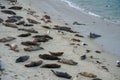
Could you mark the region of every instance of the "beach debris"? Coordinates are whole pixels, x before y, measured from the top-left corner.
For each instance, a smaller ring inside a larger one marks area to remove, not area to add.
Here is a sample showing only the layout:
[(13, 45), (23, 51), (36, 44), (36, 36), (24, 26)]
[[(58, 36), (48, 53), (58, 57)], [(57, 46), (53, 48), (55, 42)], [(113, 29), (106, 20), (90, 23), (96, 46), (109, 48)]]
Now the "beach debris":
[(26, 67), (35, 67), (40, 65), (44, 62), (41, 60), (37, 61), (33, 61), (24, 65)]
[(95, 52), (100, 54), (102, 52), (100, 51), (96, 50), (98, 51), (95, 51)]
[(34, 30), (36, 29), (30, 28), (28, 29), (24, 28), (20, 28), (17, 30), (26, 31), (32, 33), (38, 33), (38, 31)]
[(78, 39), (72, 38), (71, 40), (74, 42), (80, 42), (80, 40)]
[(20, 21), (15, 24), (17, 25), (24, 25), (25, 23), (25, 21)]
[(27, 18), (28, 22), (31, 23), (35, 24), (39, 24), (41, 23), (37, 21), (29, 18)]
[(2, 13), (13, 15), (16, 15), (16, 13), (10, 10), (1, 10)]
[(87, 24), (80, 23), (76, 21), (72, 23), (74, 24), (72, 25), (85, 25)]
[(77, 73), (85, 77), (94, 78), (96, 78), (98, 76), (92, 73), (84, 72), (79, 72), (81, 73)]
[(94, 39), (102, 36), (91, 32), (90, 31), (89, 37)]
[(6, 26), (6, 27), (17, 28), (18, 28), (16, 24), (5, 22), (2, 24)]
[(59, 30), (65, 31), (73, 33), (78, 33), (72, 30), (70, 29), (72, 28), (61, 26), (55, 25), (55, 28), (52, 29)]
[(9, 37), (6, 37), (0, 38), (0, 42), (8, 42), (16, 39), (16, 38), (8, 36)]
[(28, 51), (30, 52), (33, 51), (41, 50), (45, 49), (39, 46), (29, 46), (26, 48), (24, 48), (24, 51)]
[(77, 34), (74, 35), (78, 37), (84, 38), (84, 36)]
[(34, 40), (32, 41), (37, 42), (46, 42), (50, 40), (50, 39), (54, 39), (50, 36), (48, 35), (37, 35), (33, 36)]
[(64, 54), (64, 52), (53, 52), (49, 51), (50, 54), (56, 56), (60, 56)]
[(87, 54), (85, 54), (81, 56), (81, 60), (85, 60), (87, 58), (86, 55)]
[(9, 7), (8, 9), (19, 10), (20, 10), (24, 7), (18, 6), (11, 6), (13, 7)]
[(71, 59), (67, 59), (61, 58), (63, 59), (58, 60), (58, 62), (71, 65), (76, 65), (79, 64)]
[(27, 27), (33, 26), (33, 24), (24, 23), (23, 25)]
[(4, 20), (0, 18), (0, 22), (1, 24)]
[(18, 37), (26, 37), (31, 36), (31, 33), (26, 33), (18, 35)]
[(27, 56), (20, 56), (20, 57), (16, 59), (16, 63), (23, 62), (27, 61), (29, 58), (29, 56), (25, 55)]
[(101, 66), (102, 68), (109, 72), (108, 68), (105, 66)]
[(99, 78), (93, 78), (95, 79), (91, 79), (94, 80), (103, 80)]
[(61, 65), (53, 63), (54, 64), (45, 64), (42, 66), (40, 67), (43, 68), (60, 68), (61, 66)]
[(48, 29), (52, 29), (48, 26), (43, 26), (41, 27)]
[(58, 60), (61, 59), (56, 56), (51, 55), (47, 54), (40, 54), (39, 57), (45, 60)]
[(120, 61), (118, 60), (116, 61), (117, 65), (115, 66), (120, 67)]
[(66, 72), (62, 72), (51, 70), (56, 76), (68, 79), (71, 79), (73, 77), (70, 75)]
[(36, 43), (38, 42), (28, 41), (24, 41), (26, 42), (21, 42), (22, 45), (29, 46), (39, 46), (41, 44)]
[(10, 47), (10, 50), (12, 50), (16, 52), (19, 52), (18, 47), (18, 45), (14, 44), (5, 44), (5, 45)]

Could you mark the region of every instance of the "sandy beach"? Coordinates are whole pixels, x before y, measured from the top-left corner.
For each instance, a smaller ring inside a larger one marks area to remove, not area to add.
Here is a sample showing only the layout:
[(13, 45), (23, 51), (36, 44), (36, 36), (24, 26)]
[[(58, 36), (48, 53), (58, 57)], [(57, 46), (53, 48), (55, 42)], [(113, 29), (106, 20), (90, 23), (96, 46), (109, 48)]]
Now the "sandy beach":
[[(96, 80), (94, 79), (99, 78), (99, 80), (120, 80), (120, 67), (116, 67), (116, 60), (120, 60), (120, 56), (118, 56), (119, 49), (118, 51), (118, 49), (120, 44), (118, 41), (120, 38), (116, 39), (117, 37), (114, 36), (120, 36), (120, 28), (120, 24), (111, 23), (110, 21), (104, 20), (87, 14), (69, 6), (68, 4), (58, 0), (19, 0), (15, 5), (16, 6), (20, 6), (24, 8), (21, 10), (11, 10), (14, 11), (17, 15), (18, 16), (22, 16), (23, 18), (22, 20), (26, 22), (26, 24), (30, 22), (26, 19), (28, 18), (32, 19), (41, 23), (37, 24), (33, 24), (33, 26), (29, 26), (17, 25), (18, 28), (15, 28), (7, 27), (1, 23), (0, 24), (0, 39), (4, 37), (11, 36), (16, 38), (15, 40), (3, 43), (4, 42), (0, 42), (0, 57), (2, 69), (5, 69), (0, 73), (1, 80), (55, 80), (67, 80), (67, 79), (59, 77), (53, 74), (51, 70), (59, 71), (62, 72), (66, 72), (71, 75), (71, 79), (68, 80)], [(37, 35), (48, 35), (52, 37), (53, 38), (46, 42), (43, 42), (37, 43), (41, 45), (39, 46), (44, 48), (43, 50), (39, 50), (28, 52), (29, 51), (24, 51), (25, 46), (20, 43), (26, 41), (31, 41), (35, 40), (31, 37)], [(62, 58), (70, 60), (71, 59), (78, 63), (76, 64), (78, 65), (71, 65), (60, 63), (56, 60), (45, 60), (39, 57), (40, 54), (50, 54), (49, 51), (54, 52), (64, 52), (64, 54), (58, 58)], [(28, 29), (32, 28), (39, 32), (37, 33), (31, 33), (31, 35), (27, 37), (19, 37), (17, 36), (24, 33), (28, 33), (25, 31), (21, 31), (17, 29), (22, 28)], [(39, 61), (37, 60), (42, 60), (43, 62), (40, 66), (27, 68), (24, 65), (32, 61)], [(59, 68), (41, 68), (41, 66), (45, 64), (49, 64), (51, 63), (55, 63), (61, 65), (61, 67)], [(80, 33), (76, 33), (67, 31), (59, 30), (54, 30), (55, 26), (69, 27), (70, 28), (74, 31), (78, 32)], [(88, 36), (89, 32), (93, 32), (102, 35), (102, 37), (95, 39), (90, 39)], [(16, 52), (12, 50), (10, 50), (8, 46), (5, 46), (5, 44), (15, 44), (18, 46), (19, 52)], [(21, 56), (26, 56), (25, 55), (29, 56), (28, 60), (24, 62), (18, 63), (15, 62), (17, 58)], [(94, 74), (96, 77), (92, 78), (83, 76), (84, 75), (80, 75), (81, 72), (85, 72)], [(0, 0), (0, 3), (5, 6), (6, 6), (6, 9), (14, 5), (9, 4), (9, 1), (6, 1)], [(0, 12), (0, 18), (4, 20), (3, 24), (9, 15), (9, 18), (11, 15)], [(46, 22), (42, 19), (44, 15), (49, 15), (50, 17), (50, 22)], [(81, 56), (85, 54), (87, 56), (85, 60), (81, 60)], [(80, 25), (73, 25), (74, 21), (80, 23)], [(82, 37), (74, 36), (77, 34), (78, 34), (84, 37)], [(47, 26), (50, 28), (41, 27), (43, 26)], [(83, 45), (84, 42), (87, 45)], [(112, 45), (116, 45), (117, 46), (112, 46)], [(111, 54), (111, 53), (115, 53), (116, 54)], [(112, 38), (110, 37), (113, 36)], [(106, 48), (109, 47), (108, 49)]]

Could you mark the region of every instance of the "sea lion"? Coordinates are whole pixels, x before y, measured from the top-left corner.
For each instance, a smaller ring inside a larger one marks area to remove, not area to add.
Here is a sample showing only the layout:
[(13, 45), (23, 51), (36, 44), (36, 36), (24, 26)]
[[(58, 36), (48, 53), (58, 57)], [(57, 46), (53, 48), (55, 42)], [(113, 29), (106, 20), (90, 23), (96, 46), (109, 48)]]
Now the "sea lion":
[(32, 28), (28, 29), (22, 28), (17, 29), (19, 30), (26, 31), (32, 33), (38, 33), (38, 31), (37, 31)]
[(12, 50), (16, 52), (19, 52), (18, 47), (16, 44), (5, 44), (5, 45), (10, 47), (10, 50)]
[(29, 63), (24, 65), (26, 67), (35, 67), (40, 65), (44, 62), (41, 60), (37, 61), (33, 61)]
[(17, 28), (19, 28), (14, 24), (5, 22), (2, 24), (6, 26), (6, 27)]
[(50, 54), (56, 56), (60, 56), (64, 54), (64, 52), (51, 52), (49, 51)]
[(98, 77), (96, 76), (98, 75), (94, 75), (93, 73), (84, 72), (80, 72), (79, 74), (85, 77), (94, 78)]
[(9, 37), (4, 37), (0, 39), (0, 42), (8, 42), (16, 39), (16, 38), (8, 36)]
[(51, 70), (56, 76), (68, 79), (71, 79), (72, 77), (72, 76), (65, 72), (62, 72)]
[(24, 48), (24, 51), (30, 51), (28, 52), (33, 51), (41, 50), (45, 49), (39, 46), (30, 46), (26, 48)]
[(28, 41), (24, 41), (26, 42), (21, 42), (22, 45), (29, 46), (39, 46), (41, 44), (36, 43), (38, 42)]
[(26, 33), (18, 35), (18, 37), (27, 37), (31, 35), (31, 33)]
[(20, 10), (24, 7), (18, 6), (11, 6), (13, 7), (9, 7), (8, 9), (19, 10)]
[(17, 25), (24, 25), (25, 23), (25, 21), (20, 21), (15, 24)]
[(63, 59), (65, 58), (58, 60), (58, 62), (71, 65), (77, 65), (78, 63), (70, 59), (71, 60)]
[(1, 10), (2, 13), (13, 15), (16, 15), (16, 13), (10, 10)]
[(40, 54), (39, 57), (46, 60), (58, 60), (61, 59), (57, 57), (52, 55), (46, 54)]
[(60, 68), (61, 66), (62, 65), (54, 64), (46, 64), (40, 67), (43, 68)]
[(20, 56), (20, 57), (16, 59), (16, 63), (23, 62), (27, 61), (29, 58), (29, 56), (25, 55), (27, 56)]
[(31, 23), (35, 24), (39, 24), (41, 23), (37, 21), (29, 18), (27, 18), (28, 22)]

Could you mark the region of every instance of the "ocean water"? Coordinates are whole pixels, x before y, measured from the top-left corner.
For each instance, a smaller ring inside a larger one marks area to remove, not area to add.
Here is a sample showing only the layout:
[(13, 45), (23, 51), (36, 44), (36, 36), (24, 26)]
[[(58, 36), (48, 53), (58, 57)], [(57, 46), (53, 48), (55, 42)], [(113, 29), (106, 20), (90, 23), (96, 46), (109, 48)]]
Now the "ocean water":
[(84, 11), (90, 14), (91, 15), (103, 18), (109, 20), (119, 23), (120, 23), (120, 0), (61, 0), (67, 2), (69, 5), (76, 8)]

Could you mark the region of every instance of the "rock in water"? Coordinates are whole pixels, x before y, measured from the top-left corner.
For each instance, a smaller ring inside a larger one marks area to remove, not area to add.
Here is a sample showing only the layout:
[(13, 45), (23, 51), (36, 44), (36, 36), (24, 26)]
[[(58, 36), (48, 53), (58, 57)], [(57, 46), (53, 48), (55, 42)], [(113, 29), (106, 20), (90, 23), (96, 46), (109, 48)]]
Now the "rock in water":
[(16, 13), (10, 10), (1, 10), (2, 13), (13, 15), (16, 15)]
[(56, 76), (68, 79), (71, 79), (73, 77), (68, 74), (69, 73), (64, 72), (60, 72), (52, 70), (51, 70)]
[(46, 64), (41, 67), (43, 68), (60, 68), (61, 66), (62, 65), (54, 64)]
[(46, 54), (40, 54), (39, 57), (46, 60), (58, 60), (61, 59), (57, 57), (52, 55)]
[(16, 59), (16, 63), (23, 62), (27, 61), (29, 58), (29, 56), (20, 56), (20, 57)]
[(27, 64), (25, 64), (25, 67), (35, 67), (40, 65), (44, 62), (41, 60), (37, 61), (33, 61)]

